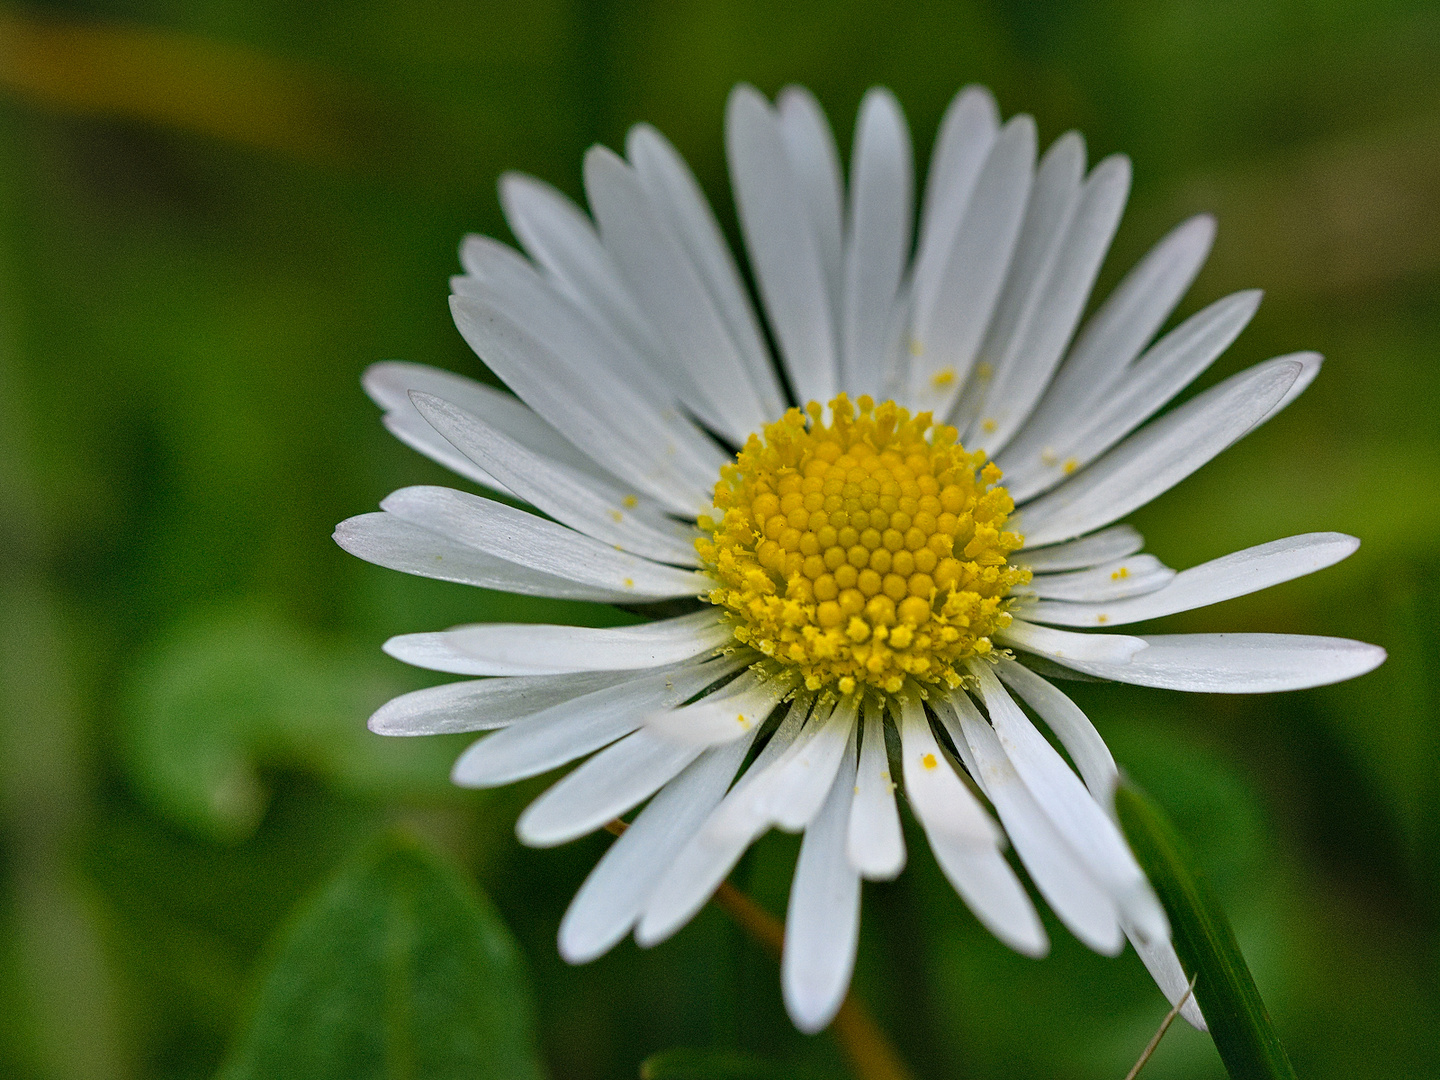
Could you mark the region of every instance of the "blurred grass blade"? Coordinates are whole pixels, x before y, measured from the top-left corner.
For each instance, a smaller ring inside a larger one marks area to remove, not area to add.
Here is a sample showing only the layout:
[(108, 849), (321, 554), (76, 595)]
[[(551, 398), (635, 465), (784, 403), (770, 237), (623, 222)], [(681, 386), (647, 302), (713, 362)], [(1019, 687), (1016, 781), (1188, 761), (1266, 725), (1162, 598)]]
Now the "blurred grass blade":
[(659, 1052), (646, 1059), (640, 1066), (640, 1080), (799, 1080), (807, 1075), (804, 1071), (798, 1073), (793, 1066), (731, 1051), (708, 1049), (676, 1048)]
[(1194, 995), (1202, 1010), (1223, 1063), (1234, 1080), (1295, 1080), (1296, 1075), (1276, 1034), (1238, 946), (1231, 927), (1207, 881), (1184, 842), (1163, 810), (1133, 784), (1125, 783), (1116, 793), (1116, 808), (1126, 836), (1159, 895), (1171, 921), (1176, 949), (1187, 972), (1195, 976)]
[(537, 1080), (543, 1074), (537, 1059), (528, 988), (521, 955), (499, 916), (449, 867), (411, 840), (390, 836), (342, 868), (322, 894), (303, 911), (286, 936), (262, 984), (253, 1020), (221, 1075), (222, 1080), (409, 1080)]

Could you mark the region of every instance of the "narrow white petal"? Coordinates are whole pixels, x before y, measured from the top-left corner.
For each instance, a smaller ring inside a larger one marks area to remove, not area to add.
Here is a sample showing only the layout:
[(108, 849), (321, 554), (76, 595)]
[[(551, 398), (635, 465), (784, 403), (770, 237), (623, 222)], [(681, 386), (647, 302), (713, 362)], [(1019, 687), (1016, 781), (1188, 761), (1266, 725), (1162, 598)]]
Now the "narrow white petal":
[(410, 574), (520, 594), (606, 602), (625, 602), (633, 597), (627, 592), (584, 584), (511, 562), (398, 518), (393, 514), (377, 512), (356, 516), (339, 523), (333, 536), (338, 545), (349, 553), (374, 564)]
[(827, 720), (820, 724), (812, 737), (800, 739), (787, 754), (787, 760), (777, 771), (777, 778), (769, 788), (761, 805), (766, 816), (784, 831), (797, 832), (808, 826), (820, 809), (831, 786), (855, 727), (858, 714), (858, 703), (853, 696), (841, 701)]
[(600, 860), (573, 899), (561, 923), (558, 936), (559, 952), (569, 963), (586, 963), (609, 950), (634, 926), (650, 893), (684, 844), (690, 840), (724, 794), (750, 746), (750, 740), (744, 739), (705, 752), (659, 791)]
[(665, 216), (679, 242), (689, 256), (744, 363), (760, 402), (771, 418), (783, 412), (783, 397), (751, 304), (744, 291), (734, 259), (705, 196), (687, 164), (670, 142), (657, 129), (643, 123), (632, 128), (627, 137), (627, 153), (653, 205)]
[(1119, 524), (1087, 536), (1047, 547), (1025, 548), (1015, 556), (1014, 561), (1037, 572), (1047, 572), (1087, 568), (1125, 557), (1141, 550), (1144, 543), (1143, 538), (1130, 524)]
[(1008, 836), (1035, 884), (1062, 922), (1087, 946), (1105, 955), (1117, 955), (1125, 945), (1114, 903), (1079, 860), (1037, 804), (1009, 760), (993, 731), (964, 695), (954, 695), (939, 712), (957, 746), (967, 743), (976, 763), (975, 779), (995, 807)]
[(451, 780), (461, 787), (493, 787), (542, 773), (599, 748), (635, 730), (648, 710), (677, 704), (744, 665), (745, 657), (727, 657), (700, 664), (684, 664), (659, 672), (647, 672), (613, 686), (561, 702), (474, 743), (454, 762)]
[[(1175, 578), (1176, 572), (1151, 555), (1134, 555), (1085, 570), (1064, 573), (1035, 575), (1024, 591), (1043, 600), (1054, 600), (1088, 604), (1115, 601), (1150, 593), (1163, 588)], [(1026, 609), (1027, 618), (1036, 618), (1032, 609)]]
[(913, 166), (909, 131), (898, 103), (889, 91), (877, 88), (867, 92), (860, 106), (852, 153), (850, 199), (845, 242), (843, 294), (841, 325), (841, 387), (853, 395), (878, 393), (888, 354), (888, 331), (892, 309), (910, 250), (913, 194)]
[(1248, 324), (1260, 302), (1261, 292), (1252, 289), (1225, 297), (1185, 321), (1154, 345), (1119, 378), (1109, 395), (1052, 432), (1044, 445), (1010, 446), (998, 457), (997, 464), (1006, 471), (1007, 487), (1017, 501), (1023, 501), (1061, 481), (1074, 470), (1088, 464), (1145, 421), (1210, 366)]
[(682, 415), (661, 416), (651, 402), (597, 366), (588, 371), (576, 371), (526, 329), (493, 304), (476, 297), (451, 296), (451, 308), (457, 327), (469, 345), (529, 406), (618, 477), (638, 487), (677, 514), (693, 516), (707, 507), (713, 478), (700, 452), (709, 440)]
[[(1189, 980), (1185, 974), (1172, 943), (1168, 939), (1158, 940), (1146, 940), (1130, 934), (1132, 944), (1154, 980), (1172, 1006), (1189, 992)], [(1180, 1015), (1199, 1031), (1206, 1032), (1208, 1028), (1194, 995), (1189, 995), (1181, 1008)]]
[(370, 399), (385, 410), (384, 424), (402, 442), (461, 475), (496, 490), (505, 490), (503, 484), (458, 451), (418, 414), (409, 397), (411, 391), (430, 393), (449, 400), (529, 450), (597, 478), (608, 475), (598, 465), (516, 397), (455, 374), (427, 366), (401, 362), (381, 362), (368, 367), (361, 381)]
[(837, 393), (839, 372), (835, 315), (816, 228), (804, 195), (790, 163), (779, 121), (763, 97), (752, 87), (741, 85), (732, 90), (727, 106), (725, 136), (730, 175), (741, 227), (759, 290), (791, 382), (801, 401), (829, 401)]
[(1028, 419), (1050, 379), (1075, 328), (1116, 229), (1129, 192), (1131, 169), (1128, 159), (1117, 154), (1100, 162), (1080, 189), (1065, 219), (1064, 231), (1047, 261), (1009, 340), (999, 342), (994, 378), (966, 443), (994, 452), (1005, 445)]
[(1285, 408), (1308, 388), (1318, 374), (1323, 362), (1321, 354), (1311, 351), (1286, 354), (1278, 359), (1296, 362), (1302, 365), (1302, 370), (1286, 393), (1256, 425), (1263, 424)]
[(843, 1000), (853, 971), (858, 940), (860, 904), (860, 877), (846, 859), (846, 837), (855, 781), (854, 732), (852, 727), (848, 750), (819, 812), (805, 833), (789, 895), (781, 968), (781, 981), (787, 1011), (798, 1029), (805, 1034), (817, 1032), (830, 1023)]
[(1082, 634), (1057, 630), (1015, 618), (1009, 627), (993, 635), (998, 642), (1069, 664), (1072, 660), (1083, 659), (1122, 664), (1146, 647), (1144, 641), (1138, 637), (1104, 634)]
[(1304, 368), (1298, 361), (1274, 360), (1256, 366), (1219, 384), (1140, 430), (1062, 486), (1023, 507), (1018, 524), (1030, 544), (1043, 545), (1069, 539), (1117, 520), (1174, 486), (1244, 435), (1283, 397)]
[(841, 308), (843, 184), (840, 162), (832, 130), (818, 102), (806, 88), (793, 85), (782, 90), (776, 102), (780, 133), (794, 177), (812, 220), (818, 253), (835, 311)]
[(926, 831), (930, 845), (944, 874), (981, 923), (1002, 942), (1023, 955), (1041, 958), (1049, 951), (1049, 941), (1032, 903), (1014, 872), (996, 847), (967, 841), (948, 833)]
[(795, 741), (809, 713), (811, 698), (803, 695), (794, 700), (786, 716), (752, 764), (700, 829), (681, 849), (646, 902), (634, 935), (641, 946), (651, 946), (669, 937), (695, 914), (744, 852), (769, 823), (756, 808), (752, 796), (757, 785), (762, 785)]
[(938, 836), (945, 836), (976, 850), (991, 849), (1001, 842), (1002, 833), (976, 798), (958, 777), (935, 739), (919, 699), (911, 694), (901, 697), (899, 723), (902, 747), (903, 773), (907, 798), (934, 845)]
[(1141, 596), (1107, 602), (1073, 603), (1058, 600), (1038, 603), (1025, 610), (1028, 619), (1071, 626), (1090, 626), (1127, 624), (1203, 607), (1248, 594), (1321, 570), (1346, 558), (1360, 547), (1357, 539), (1340, 533), (1314, 533), (1296, 536), (1252, 547), (1180, 572), (1167, 586)]
[(448, 488), (419, 486), (399, 489), (380, 503), (385, 512), (462, 544), (534, 570), (635, 599), (693, 597), (709, 590), (713, 583), (708, 577), (631, 555), (554, 522), (498, 502)]
[(1119, 782), (1118, 770), (1110, 751), (1089, 719), (1077, 705), (1055, 686), (1020, 663), (1002, 657), (995, 667), (1000, 678), (1040, 715), (1070, 756), (1095, 800), (1108, 812), (1113, 808), (1114, 794)]
[(383, 649), (394, 658), (416, 666), (458, 674), (501, 676), (551, 675), (572, 672), (647, 669), (673, 664), (733, 643), (733, 634), (715, 609), (629, 627), (599, 629), (564, 625), (487, 623), (466, 625), (439, 632), (402, 635), (388, 639)]
[(968, 668), (977, 678), (995, 735), (1032, 797), (1084, 866), (1106, 890), (1126, 920), (1126, 924), (1143, 937), (1159, 939), (1169, 937), (1169, 922), (1118, 827), (1062, 758), (1007, 693), (986, 662), (971, 661)]
[(1308, 688), (1343, 681), (1370, 672), (1387, 657), (1381, 647), (1346, 639), (1284, 634), (1229, 633), (1143, 636), (1148, 647), (1126, 664), (1066, 659), (1065, 664), (1084, 673), (1133, 684), (1205, 693), (1265, 693)]
[(633, 678), (633, 673), (607, 671), (555, 676), (539, 676), (461, 681), (415, 691), (390, 700), (372, 715), (367, 726), (378, 735), (409, 736), (498, 729), (553, 706)]
[(857, 872), (870, 880), (889, 880), (897, 876), (904, 867), (906, 854), (885, 744), (882, 706), (867, 698), (864, 708), (864, 725), (854, 797), (848, 827), (846, 852), (850, 862)]
[(761, 726), (774, 708), (796, 685), (796, 678), (785, 673), (762, 679), (752, 672), (745, 675), (719, 693), (710, 695), (690, 705), (653, 712), (642, 720), (645, 726), (656, 737), (682, 745), (705, 747), (728, 743), (752, 733)]
[(700, 533), (673, 520), (659, 506), (620, 486), (534, 453), (462, 409), (435, 396), (415, 392), (414, 399), (417, 410), (448, 441), (517, 496), (557, 520), (592, 537), (649, 558), (685, 566), (698, 564), (693, 541)]
[(1015, 441), (1039, 449), (1051, 438), (1051, 432), (1089, 413), (1154, 336), (1189, 287), (1208, 254), (1215, 232), (1215, 220), (1208, 215), (1197, 215), (1171, 231), (1127, 275), (1081, 331), (1023, 433)]
[(997, 136), (976, 182), (931, 299), (917, 295), (912, 327), (910, 381), (903, 403), (915, 411), (931, 411), (938, 417), (947, 415), (970, 374), (1012, 259), (1031, 186), (1036, 146), (1035, 126), (1030, 116), (1014, 117)]
[(676, 776), (702, 752), (699, 747), (675, 745), (639, 729), (593, 756), (533, 801), (519, 817), (516, 828), (517, 835), (526, 845), (538, 847), (554, 846), (586, 835), (634, 807)]

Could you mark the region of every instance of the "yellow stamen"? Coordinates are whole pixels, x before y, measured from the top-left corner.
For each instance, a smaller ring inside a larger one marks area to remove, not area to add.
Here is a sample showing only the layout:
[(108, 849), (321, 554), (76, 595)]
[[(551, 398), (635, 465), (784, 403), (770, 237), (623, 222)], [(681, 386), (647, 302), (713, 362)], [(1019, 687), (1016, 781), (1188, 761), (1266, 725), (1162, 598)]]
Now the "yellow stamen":
[(929, 413), (914, 417), (891, 401), (876, 406), (868, 396), (853, 404), (843, 395), (830, 402), (831, 423), (818, 403), (794, 410), (749, 440), (735, 462), (722, 468), (714, 499), (722, 519), (701, 519), (706, 535), (696, 545), (705, 568), (718, 584), (705, 598), (728, 610), (737, 640), (800, 672), (811, 691), (833, 686), (845, 695), (864, 685), (894, 694), (910, 679), (952, 687), (960, 685), (963, 660), (992, 652), (991, 634), (1010, 625), (1008, 592), (1030, 580), (1030, 571), (1008, 564), (1023, 538), (1002, 528), (1014, 507), (997, 467), (959, 445), (954, 427), (933, 424)]

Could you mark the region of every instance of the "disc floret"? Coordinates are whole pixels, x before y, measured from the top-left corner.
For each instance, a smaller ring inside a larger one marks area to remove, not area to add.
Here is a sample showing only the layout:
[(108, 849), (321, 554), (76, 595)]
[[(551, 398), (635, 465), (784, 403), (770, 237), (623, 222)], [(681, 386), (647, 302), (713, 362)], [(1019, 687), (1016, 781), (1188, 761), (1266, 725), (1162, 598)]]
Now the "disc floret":
[(958, 443), (956, 428), (934, 424), (929, 412), (913, 416), (890, 400), (877, 406), (868, 395), (853, 403), (843, 394), (829, 403), (830, 422), (817, 401), (787, 414), (750, 438), (733, 463), (723, 466), (713, 499), (721, 517), (700, 519), (708, 535), (696, 542), (704, 567), (718, 583), (704, 598), (730, 612), (736, 639), (801, 672), (809, 690), (833, 687), (846, 695), (866, 685), (894, 694), (910, 679), (958, 688), (962, 661), (992, 651), (991, 635), (1010, 624), (1008, 593), (1029, 580), (1029, 571), (1008, 563), (1023, 538), (1003, 528), (1015, 505), (982, 451), (968, 452)]

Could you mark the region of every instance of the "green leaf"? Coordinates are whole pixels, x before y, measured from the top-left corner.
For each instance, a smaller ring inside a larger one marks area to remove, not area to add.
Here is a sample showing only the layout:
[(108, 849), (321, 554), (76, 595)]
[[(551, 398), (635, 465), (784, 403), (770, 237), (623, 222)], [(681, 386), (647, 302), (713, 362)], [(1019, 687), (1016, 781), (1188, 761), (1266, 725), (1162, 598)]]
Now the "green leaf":
[(1116, 794), (1116, 807), (1122, 825), (1136, 855), (1156, 889), (1172, 923), (1176, 949), (1188, 975), (1197, 975), (1194, 991), (1221, 1058), (1231, 1076), (1237, 1080), (1294, 1080), (1296, 1075), (1280, 1043), (1236, 941), (1234, 933), (1209, 884), (1186, 845), (1162, 809), (1134, 785), (1127, 783)]
[[(642, 1063), (640, 1069), (640, 1080), (797, 1080), (797, 1070), (791, 1066), (737, 1052), (711, 1049), (676, 1048), (654, 1054)], [(798, 1080), (802, 1080), (806, 1073), (800, 1072)]]
[(261, 986), (252, 1022), (220, 1075), (225, 1080), (413, 1080), (526, 1080), (543, 1075), (536, 1054), (528, 986), (521, 955), (498, 914), (449, 867), (409, 839), (388, 836), (341, 869), (321, 895), (303, 910), (281, 942), (273, 964)]

